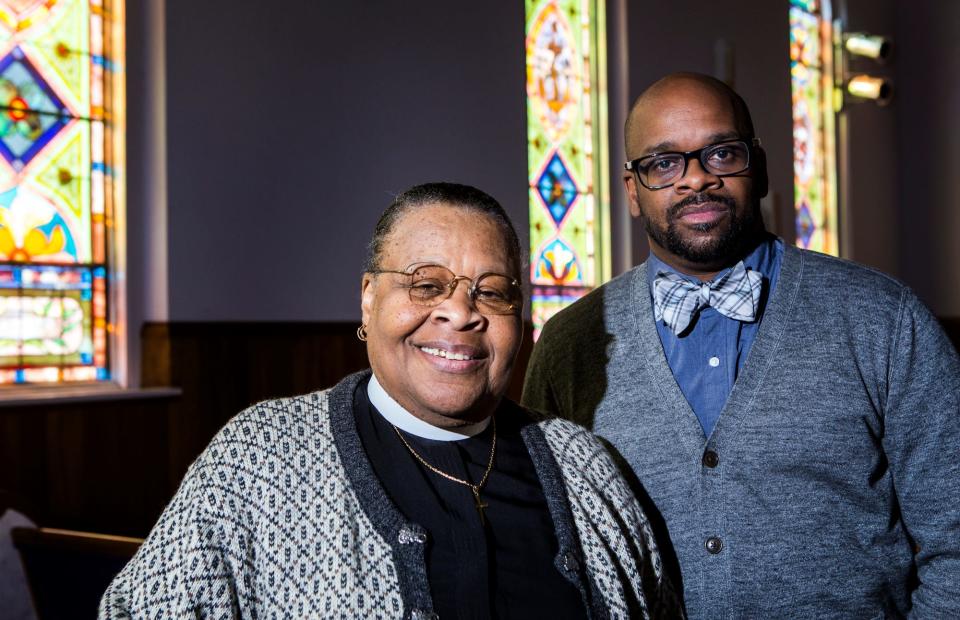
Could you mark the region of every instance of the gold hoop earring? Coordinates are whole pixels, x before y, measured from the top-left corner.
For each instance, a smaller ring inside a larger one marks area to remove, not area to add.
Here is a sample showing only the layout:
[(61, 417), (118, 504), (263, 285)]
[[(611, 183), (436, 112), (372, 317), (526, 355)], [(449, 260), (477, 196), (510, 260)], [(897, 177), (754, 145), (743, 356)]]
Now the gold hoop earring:
[(366, 325), (362, 324), (356, 329), (356, 335), (359, 340), (363, 342), (367, 341)]

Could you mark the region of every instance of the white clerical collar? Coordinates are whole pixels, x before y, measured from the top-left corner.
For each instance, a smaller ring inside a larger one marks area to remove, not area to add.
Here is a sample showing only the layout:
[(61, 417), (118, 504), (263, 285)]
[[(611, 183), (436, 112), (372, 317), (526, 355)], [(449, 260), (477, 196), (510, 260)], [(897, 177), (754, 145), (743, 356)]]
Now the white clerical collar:
[(373, 373), (367, 387), (369, 400), (376, 410), (390, 423), (396, 427), (412, 435), (427, 439), (441, 441), (451, 441), (462, 440), (480, 433), (486, 429), (490, 421), (489, 417), (478, 423), (453, 429), (446, 429), (434, 426), (418, 418), (406, 410), (390, 396), (385, 391)]

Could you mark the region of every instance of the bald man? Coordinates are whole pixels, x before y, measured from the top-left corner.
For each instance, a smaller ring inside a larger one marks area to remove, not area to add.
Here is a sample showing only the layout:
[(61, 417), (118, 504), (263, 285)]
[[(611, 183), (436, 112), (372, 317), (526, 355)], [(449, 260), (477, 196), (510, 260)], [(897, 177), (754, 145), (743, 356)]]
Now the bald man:
[(904, 284), (867, 267), (795, 248), (765, 232), (758, 204), (767, 191), (766, 162), (744, 101), (723, 83), (699, 74), (674, 74), (655, 83), (635, 102), (626, 124), (626, 170), (623, 178), (632, 214), (645, 224), (651, 251), (646, 262), (589, 294), (547, 322), (528, 367), (523, 404), (580, 422), (608, 441), (636, 477), (636, 488), (659, 526), (660, 544), (676, 583), (681, 581), (690, 618), (960, 618), (960, 359), (933, 316)]

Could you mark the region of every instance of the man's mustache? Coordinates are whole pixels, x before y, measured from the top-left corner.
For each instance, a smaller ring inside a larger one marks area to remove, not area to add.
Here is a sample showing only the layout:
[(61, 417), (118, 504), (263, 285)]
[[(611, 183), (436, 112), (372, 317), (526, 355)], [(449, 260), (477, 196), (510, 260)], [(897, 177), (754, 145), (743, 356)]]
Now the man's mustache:
[(722, 204), (729, 208), (732, 212), (736, 206), (736, 201), (728, 196), (706, 193), (698, 193), (687, 197), (671, 206), (668, 211), (668, 218), (676, 218), (683, 209), (690, 206), (708, 203), (717, 203)]

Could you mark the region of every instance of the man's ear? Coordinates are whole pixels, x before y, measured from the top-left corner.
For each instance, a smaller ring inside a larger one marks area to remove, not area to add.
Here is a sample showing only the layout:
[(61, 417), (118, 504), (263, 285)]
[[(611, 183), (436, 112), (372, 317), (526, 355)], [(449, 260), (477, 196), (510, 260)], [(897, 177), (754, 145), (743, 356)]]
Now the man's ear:
[(631, 171), (625, 171), (623, 175), (623, 181), (629, 207), (630, 211), (632, 217), (638, 217), (642, 214), (638, 200), (638, 190), (636, 177)]
[(752, 169), (755, 186), (755, 191), (756, 199), (764, 198), (768, 193), (769, 187), (769, 181), (767, 171), (767, 161), (766, 154), (763, 148), (758, 146), (755, 149), (754, 157), (750, 167)]

